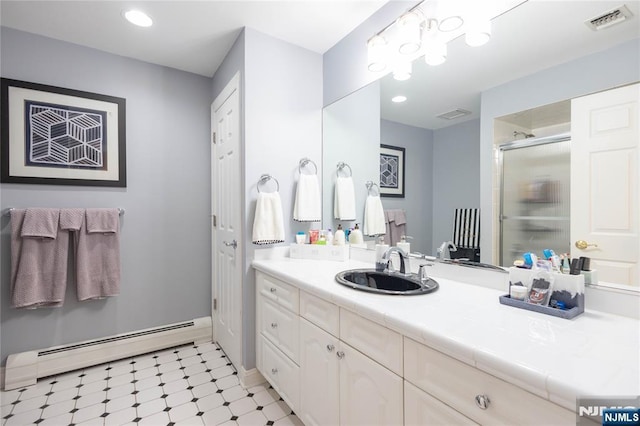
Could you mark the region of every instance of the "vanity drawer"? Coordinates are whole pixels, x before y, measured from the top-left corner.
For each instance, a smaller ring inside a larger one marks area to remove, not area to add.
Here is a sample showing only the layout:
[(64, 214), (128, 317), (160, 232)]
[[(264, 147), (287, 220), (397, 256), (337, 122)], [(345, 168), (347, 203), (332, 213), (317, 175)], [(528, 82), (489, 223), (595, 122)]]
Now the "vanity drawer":
[(263, 336), (260, 339), (261, 344), (262, 364), (262, 374), (285, 401), (293, 411), (299, 408), (299, 393), (300, 388), (299, 379), (300, 374), (298, 366), (285, 356)]
[(477, 426), (477, 424), (450, 407), (423, 391), (414, 386), (405, 380), (404, 383), (404, 422), (405, 426), (415, 426), (419, 425), (442, 426), (456, 425), (465, 426)]
[(299, 317), (291, 312), (282, 308), (263, 297), (261, 313), (262, 317), (260, 321), (262, 334), (282, 351), (286, 355), (291, 358), (294, 362), (298, 362), (299, 352)]
[(295, 313), (299, 313), (299, 290), (295, 287), (285, 283), (277, 279), (263, 273), (257, 271), (256, 276), (256, 282), (259, 292), (267, 299), (274, 301), (279, 305)]
[(403, 374), (403, 353), (402, 336), (395, 332), (349, 311), (344, 309), (340, 309), (340, 339), (392, 371), (401, 377)]
[[(476, 422), (481, 424), (556, 425), (575, 425), (575, 413), (495, 377), (405, 337), (404, 356), (405, 379)], [(489, 401), (485, 409), (480, 408), (475, 401), (477, 397), (486, 397)]]
[(300, 315), (315, 325), (337, 337), (339, 334), (339, 308), (338, 306), (305, 292), (300, 292)]

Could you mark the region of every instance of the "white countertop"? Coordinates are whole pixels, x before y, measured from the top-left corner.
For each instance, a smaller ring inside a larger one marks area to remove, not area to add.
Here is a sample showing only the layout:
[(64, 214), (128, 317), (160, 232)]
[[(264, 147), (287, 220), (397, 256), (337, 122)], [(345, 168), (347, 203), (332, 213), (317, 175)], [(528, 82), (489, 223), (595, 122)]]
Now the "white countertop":
[(546, 315), (500, 304), (498, 297), (507, 292), (464, 283), (439, 277), (435, 269), (431, 275), (441, 285), (435, 293), (416, 296), (399, 296), (379, 295), (356, 290), (338, 284), (334, 278), (336, 273), (347, 269), (372, 268), (372, 264), (353, 260), (342, 262), (282, 258), (266, 260), (253, 260), (253, 267), (385, 326), (571, 410), (575, 410), (576, 396), (640, 396), (640, 320), (589, 310), (571, 320)]

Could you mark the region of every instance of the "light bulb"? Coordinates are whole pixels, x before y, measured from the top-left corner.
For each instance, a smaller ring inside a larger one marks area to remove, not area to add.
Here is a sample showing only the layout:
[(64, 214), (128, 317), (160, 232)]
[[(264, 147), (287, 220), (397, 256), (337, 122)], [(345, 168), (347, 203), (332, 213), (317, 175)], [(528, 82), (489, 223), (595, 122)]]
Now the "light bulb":
[(387, 65), (387, 51), (387, 43), (383, 36), (376, 35), (369, 39), (367, 44), (368, 48), (368, 67), (369, 71), (374, 72), (380, 72), (386, 69)]
[(135, 25), (142, 27), (150, 27), (153, 23), (152, 19), (148, 15), (141, 11), (137, 10), (128, 10), (123, 12), (123, 15), (126, 20)]
[(397, 21), (399, 44), (398, 51), (402, 54), (410, 55), (415, 53), (420, 49), (421, 43), (421, 18), (414, 12), (408, 12), (399, 18)]
[(407, 80), (411, 77), (412, 71), (412, 63), (406, 60), (404, 61), (398, 61), (395, 65), (393, 71), (393, 76), (395, 80), (403, 81)]

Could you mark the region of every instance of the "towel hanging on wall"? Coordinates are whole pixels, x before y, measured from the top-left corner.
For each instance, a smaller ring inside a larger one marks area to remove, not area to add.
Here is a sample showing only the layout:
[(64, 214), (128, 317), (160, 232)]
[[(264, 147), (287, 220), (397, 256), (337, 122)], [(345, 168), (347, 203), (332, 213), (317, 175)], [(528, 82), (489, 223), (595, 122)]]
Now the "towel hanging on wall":
[(316, 175), (301, 174), (297, 186), (296, 196), (294, 206), (294, 211), (293, 216), (294, 220), (301, 222), (314, 222), (321, 221), (321, 199), (318, 179)]
[(57, 307), (63, 304), (67, 281), (67, 268), (69, 240), (69, 232), (58, 229), (60, 210), (56, 209), (11, 209), (11, 306), (17, 308)]
[(336, 178), (334, 200), (334, 218), (343, 221), (352, 221), (356, 220), (355, 197), (355, 193), (353, 181), (351, 176), (347, 177), (339, 176)]
[[(284, 223), (282, 205), (279, 193), (279, 182), (269, 174), (263, 174), (260, 178), (257, 184), (258, 195), (254, 220), (252, 242), (258, 245), (274, 244), (284, 242)], [(269, 181), (272, 180), (276, 183), (277, 187), (276, 191), (269, 193), (260, 191), (260, 185)]]

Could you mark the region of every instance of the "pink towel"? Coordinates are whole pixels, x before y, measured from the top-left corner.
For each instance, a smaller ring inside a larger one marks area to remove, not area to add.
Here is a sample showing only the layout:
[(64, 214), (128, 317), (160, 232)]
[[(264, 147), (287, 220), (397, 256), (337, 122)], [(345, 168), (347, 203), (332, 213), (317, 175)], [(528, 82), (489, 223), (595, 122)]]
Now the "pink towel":
[[(11, 240), (11, 305), (16, 308), (32, 308), (61, 306), (64, 300), (67, 280), (68, 238), (68, 231), (58, 230), (58, 220), (56, 216), (60, 210), (45, 212), (40, 209), (36, 212), (27, 210), (15, 209), (11, 211), (11, 225), (12, 229)], [(56, 233), (51, 232), (55, 222)], [(54, 216), (56, 220), (52, 222)]]
[(60, 228), (64, 230), (76, 231), (80, 230), (81, 226), (84, 221), (85, 213), (85, 209), (79, 208), (70, 208), (66, 209), (60, 209)]
[(119, 295), (120, 289), (120, 260), (119, 237), (119, 209), (86, 209), (85, 219), (82, 227), (76, 234), (76, 278), (78, 299), (81, 301)]

